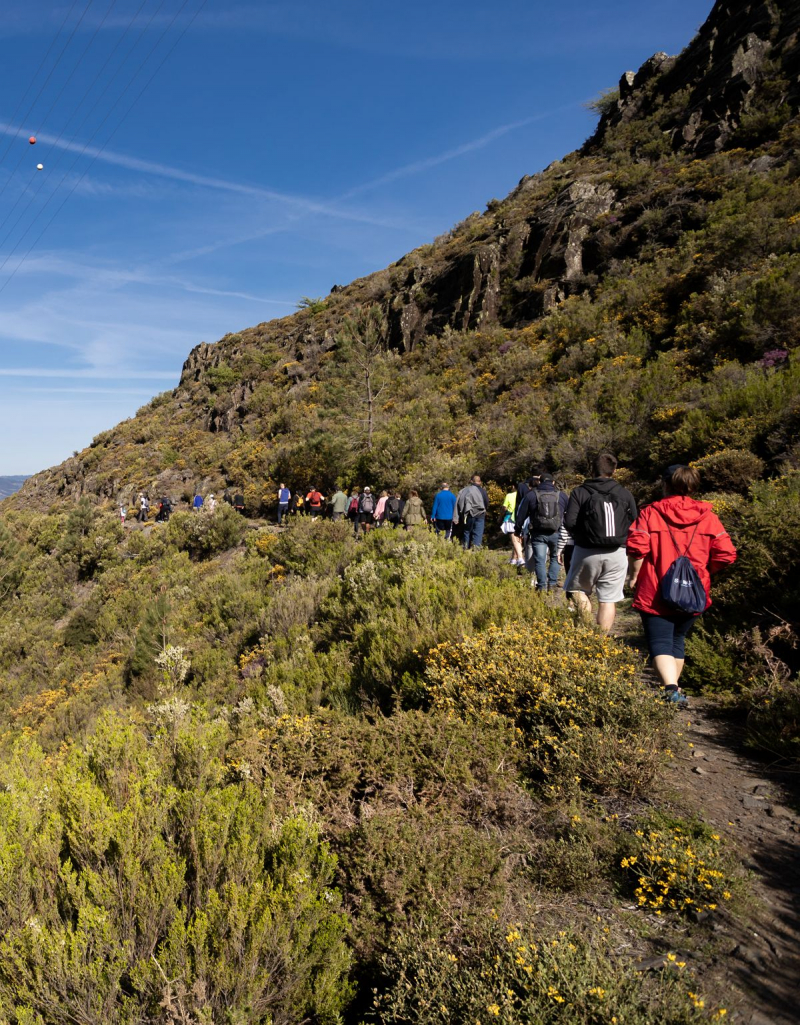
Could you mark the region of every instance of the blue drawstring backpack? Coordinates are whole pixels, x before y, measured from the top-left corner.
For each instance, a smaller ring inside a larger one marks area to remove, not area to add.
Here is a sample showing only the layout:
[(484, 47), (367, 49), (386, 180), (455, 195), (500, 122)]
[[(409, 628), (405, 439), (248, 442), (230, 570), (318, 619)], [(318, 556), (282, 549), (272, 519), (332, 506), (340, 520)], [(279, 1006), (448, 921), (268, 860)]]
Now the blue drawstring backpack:
[(685, 550), (682, 554), (665, 520), (665, 525), (678, 556), (668, 568), (661, 581), (660, 588), (661, 597), (666, 604), (677, 611), (697, 615), (705, 611), (707, 600), (707, 594), (699, 575), (688, 557), (697, 529), (697, 525)]

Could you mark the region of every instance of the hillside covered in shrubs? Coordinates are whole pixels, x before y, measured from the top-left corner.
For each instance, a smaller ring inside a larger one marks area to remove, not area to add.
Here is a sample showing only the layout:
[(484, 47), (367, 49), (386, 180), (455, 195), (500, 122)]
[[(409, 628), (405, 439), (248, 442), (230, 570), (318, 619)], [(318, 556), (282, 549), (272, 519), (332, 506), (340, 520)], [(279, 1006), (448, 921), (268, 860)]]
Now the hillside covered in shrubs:
[[(797, 2), (716, 4), (704, 29), (677, 59), (659, 54), (598, 101), (599, 129), (586, 145), (387, 269), (304, 303), (295, 316), (234, 333), (190, 353), (179, 384), (60, 466), (33, 477), (0, 510), (0, 1023), (234, 1025), (490, 1022), (682, 1023), (721, 1020), (742, 997), (714, 968), (726, 924), (747, 914), (742, 870), (721, 834), (691, 815), (667, 784), (677, 727), (644, 680), (640, 656), (541, 596), (492, 548), (470, 555), (426, 531), (375, 531), (357, 542), (349, 525), (299, 518), (281, 533), (268, 523), (278, 485), (418, 489), (427, 504), (442, 479), (458, 484), (479, 470), (497, 511), (505, 488), (543, 464), (570, 487), (604, 448), (620, 455), (620, 477), (642, 503), (654, 496), (665, 464), (692, 461), (741, 554), (735, 568), (716, 585), (714, 607), (690, 642), (689, 683), (728, 702), (756, 748), (796, 764), (800, 747), (798, 667), (800, 525), (799, 215)], [(141, 491), (179, 503), (169, 523), (122, 526), (117, 510)], [(193, 492), (242, 492), (248, 516), (223, 505), (212, 515), (179, 508)], [(638, 962), (657, 952), (664, 967), (640, 972)]]

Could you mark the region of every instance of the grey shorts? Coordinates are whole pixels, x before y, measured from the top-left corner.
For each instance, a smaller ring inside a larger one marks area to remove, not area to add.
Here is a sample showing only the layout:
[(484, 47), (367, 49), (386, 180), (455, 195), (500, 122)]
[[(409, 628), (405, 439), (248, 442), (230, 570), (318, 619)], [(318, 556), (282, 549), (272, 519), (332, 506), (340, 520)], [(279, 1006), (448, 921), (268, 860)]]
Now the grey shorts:
[(608, 552), (585, 548), (575, 544), (570, 570), (564, 585), (566, 593), (580, 591), (590, 596), (595, 591), (599, 602), (614, 603), (622, 601), (624, 596), (624, 583), (627, 575), (628, 561), (625, 546)]

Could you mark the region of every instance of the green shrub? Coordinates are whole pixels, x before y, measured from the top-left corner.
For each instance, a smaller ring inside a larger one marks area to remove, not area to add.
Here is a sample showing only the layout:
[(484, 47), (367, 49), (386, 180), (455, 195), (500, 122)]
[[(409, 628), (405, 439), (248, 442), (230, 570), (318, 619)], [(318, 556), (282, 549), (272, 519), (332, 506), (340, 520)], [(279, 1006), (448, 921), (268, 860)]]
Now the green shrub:
[(496, 928), (488, 935), (447, 946), (410, 932), (383, 961), (384, 983), (366, 1020), (381, 1025), (447, 1025), (454, 1022), (511, 1025), (524, 1022), (528, 1025), (639, 1025), (678, 1025), (722, 1019), (726, 1009), (706, 1010), (704, 999), (695, 991), (684, 962), (670, 953), (669, 967), (652, 976), (642, 975), (634, 965), (616, 958), (609, 937), (600, 931), (584, 936), (572, 930), (541, 934), (521, 927)]
[(186, 707), (174, 701), (155, 708), (156, 730), (151, 742), (138, 730), (106, 721), (84, 753), (74, 749), (55, 768), (33, 747), (20, 748), (16, 762), (3, 768), (0, 826), (0, 1002), (14, 1021), (129, 1023), (172, 1015), (172, 1020), (295, 1025), (310, 1019), (333, 1024), (348, 998), (345, 926), (337, 892), (331, 888), (336, 861), (303, 816), (279, 818), (242, 766), (231, 773), (221, 760), (220, 730), (187, 720)]
[(235, 547), (241, 542), (246, 528), (243, 517), (226, 504), (221, 504), (213, 514), (201, 513), (178, 512), (171, 517), (166, 531), (169, 542), (175, 545), (179, 550), (188, 552), (191, 557), (197, 559), (207, 558)]
[(659, 916), (672, 913), (686, 915), (714, 911), (722, 902), (730, 899), (731, 882), (721, 847), (721, 837), (701, 822), (652, 818), (643, 822), (626, 840), (626, 852), (620, 863), (628, 887), (640, 908)]
[(693, 465), (700, 470), (705, 490), (746, 494), (753, 483), (760, 480), (764, 471), (764, 461), (750, 451), (737, 449), (726, 449), (697, 459)]
[(638, 791), (649, 784), (656, 773), (666, 741), (668, 715), (637, 677), (637, 664), (627, 652), (610, 639), (574, 621), (569, 614), (549, 610), (531, 625), (516, 623), (490, 628), (455, 644), (442, 643), (427, 658), (425, 682), (434, 707), (490, 724), (500, 716), (513, 722), (527, 754), (530, 770), (547, 794), (554, 796), (583, 789)]

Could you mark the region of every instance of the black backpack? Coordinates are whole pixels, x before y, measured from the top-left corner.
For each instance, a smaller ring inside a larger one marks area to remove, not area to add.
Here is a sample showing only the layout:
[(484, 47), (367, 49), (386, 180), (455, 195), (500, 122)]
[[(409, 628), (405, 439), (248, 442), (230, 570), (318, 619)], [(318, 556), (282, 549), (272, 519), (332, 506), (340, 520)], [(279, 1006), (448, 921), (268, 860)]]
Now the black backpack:
[(621, 486), (617, 485), (610, 491), (595, 490), (584, 485), (589, 493), (589, 498), (581, 507), (579, 518), (579, 527), (589, 547), (619, 547), (626, 544), (630, 527), (633, 521), (624, 490)]
[(387, 501), (385, 507), (385, 518), (391, 522), (399, 521), (401, 500), (395, 497), (390, 497)]
[(537, 488), (535, 492), (537, 502), (536, 509), (530, 519), (529, 528), (531, 532), (538, 534), (553, 534), (560, 529), (562, 522), (562, 513), (560, 503), (560, 492), (553, 490), (542, 491)]

